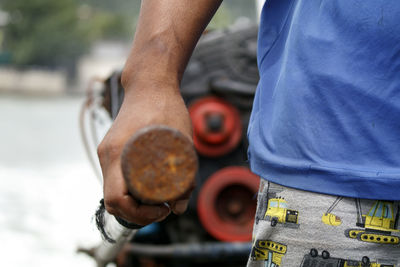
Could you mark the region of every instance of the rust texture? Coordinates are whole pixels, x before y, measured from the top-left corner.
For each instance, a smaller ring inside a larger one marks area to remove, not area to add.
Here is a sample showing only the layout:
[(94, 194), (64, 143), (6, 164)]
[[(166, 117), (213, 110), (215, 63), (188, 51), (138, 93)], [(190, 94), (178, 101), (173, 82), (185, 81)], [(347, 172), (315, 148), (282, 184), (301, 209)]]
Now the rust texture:
[(166, 126), (157, 125), (144, 128), (140, 130), (130, 138), (123, 150), (121, 162), (123, 175), (129, 190), (133, 197), (144, 203), (153, 204), (161, 203), (171, 201), (177, 199), (187, 192), (193, 187), (198, 165), (197, 156), (192, 143), (189, 139), (180, 132)]

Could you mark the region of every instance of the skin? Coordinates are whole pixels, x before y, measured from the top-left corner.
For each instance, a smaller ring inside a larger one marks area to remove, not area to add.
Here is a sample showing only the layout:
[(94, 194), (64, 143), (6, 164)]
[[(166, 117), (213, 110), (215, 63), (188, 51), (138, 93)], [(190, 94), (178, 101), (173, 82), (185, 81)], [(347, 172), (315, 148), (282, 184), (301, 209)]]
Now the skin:
[(161, 124), (176, 128), (191, 139), (192, 135), (192, 128), (189, 115), (180, 93), (179, 86), (185, 68), (193, 50), (200, 36), (223, 0), (142, 0), (141, 10), (133, 44), (122, 75), (122, 84), (125, 89), (125, 98), (119, 113), (112, 126), (98, 148), (98, 154), (104, 178), (104, 194), (105, 206), (108, 212), (136, 224), (145, 225), (165, 219), (170, 213), (181, 214), (186, 210), (190, 194), (185, 195), (182, 199), (169, 203), (169, 207), (162, 205), (147, 205), (141, 204), (131, 197), (122, 176), (120, 157), (122, 149), (126, 142), (137, 130), (149, 125)]

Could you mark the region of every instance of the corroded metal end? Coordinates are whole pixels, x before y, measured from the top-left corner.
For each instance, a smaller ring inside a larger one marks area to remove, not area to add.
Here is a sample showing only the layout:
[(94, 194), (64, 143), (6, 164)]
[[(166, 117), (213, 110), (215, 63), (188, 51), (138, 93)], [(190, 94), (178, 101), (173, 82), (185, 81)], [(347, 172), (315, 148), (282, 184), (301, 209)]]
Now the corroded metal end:
[(123, 150), (121, 161), (123, 175), (129, 190), (133, 197), (145, 203), (152, 204), (156, 204), (176, 200), (191, 189), (194, 185), (194, 181), (198, 166), (197, 155), (191, 141), (179, 131), (166, 126), (157, 125), (146, 127), (136, 132), (128, 141)]

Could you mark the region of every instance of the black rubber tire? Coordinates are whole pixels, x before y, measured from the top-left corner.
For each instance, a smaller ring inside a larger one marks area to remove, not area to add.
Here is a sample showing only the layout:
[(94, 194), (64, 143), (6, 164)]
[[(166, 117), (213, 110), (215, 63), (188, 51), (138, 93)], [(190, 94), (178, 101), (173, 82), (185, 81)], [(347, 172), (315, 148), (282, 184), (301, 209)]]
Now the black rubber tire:
[(276, 218), (272, 218), (271, 221), (271, 226), (274, 227), (277, 225), (278, 221), (278, 219)]
[(323, 259), (329, 259), (330, 257), (330, 253), (329, 252), (324, 250), (323, 252), (322, 250), (322, 254), (321, 254)]
[(313, 248), (310, 250), (310, 256), (314, 258), (318, 256), (318, 252), (317, 249)]

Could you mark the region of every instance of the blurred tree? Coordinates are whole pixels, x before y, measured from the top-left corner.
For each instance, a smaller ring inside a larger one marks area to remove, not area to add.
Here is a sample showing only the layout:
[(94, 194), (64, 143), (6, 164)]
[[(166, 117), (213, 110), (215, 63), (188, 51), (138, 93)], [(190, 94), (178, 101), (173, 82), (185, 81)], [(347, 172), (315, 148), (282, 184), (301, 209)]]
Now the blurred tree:
[(246, 17), (255, 22), (256, 22), (257, 19), (256, 2), (255, 0), (245, 0), (247, 1), (239, 0), (227, 0), (222, 3), (226, 4), (230, 11), (232, 15), (232, 17), (237, 18), (241, 16), (242, 17)]
[[(85, 1), (73, 0), (1, 0), (0, 8), (9, 14), (10, 22), (4, 27), (4, 49), (12, 54), (11, 64), (19, 67), (32, 66), (32, 65), (52, 68), (57, 67), (63, 67), (73, 71), (77, 59), (88, 50), (92, 42), (101, 39), (128, 39), (133, 31), (132, 25), (136, 15), (124, 15), (101, 5), (111, 1), (95, 1), (89, 0)], [(137, 14), (138, 11), (133, 13), (130, 7), (131, 14)]]
[(12, 53), (12, 63), (18, 66), (34, 65), (50, 67), (65, 66), (70, 67), (81, 54), (85, 52), (89, 44), (88, 36), (81, 24), (77, 15), (78, 6), (76, 0), (32, 0), (28, 1), (22, 0), (2, 0), (1, 6), (11, 17), (10, 22), (6, 25), (4, 43), (6, 49)]
[(210, 29), (220, 29), (225, 28), (236, 21), (240, 17), (245, 17), (249, 19), (255, 23), (257, 18), (255, 2), (254, 0), (225, 0), (210, 23), (209, 26)]
[(91, 38), (96, 40), (101, 39), (110, 39), (127, 41), (132, 39), (137, 18), (139, 13), (141, 0), (112, 0), (114, 1), (106, 0), (81, 0), (81, 3), (85, 3), (81, 6), (80, 10), (84, 10), (89, 11), (89, 17), (87, 27), (88, 27)]

